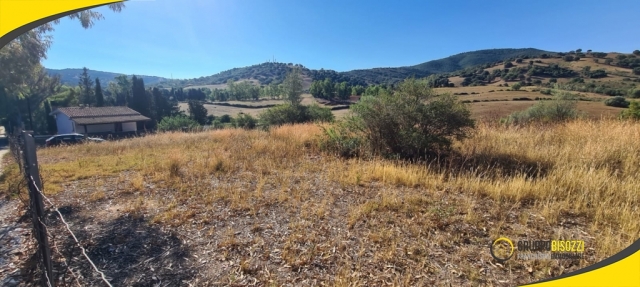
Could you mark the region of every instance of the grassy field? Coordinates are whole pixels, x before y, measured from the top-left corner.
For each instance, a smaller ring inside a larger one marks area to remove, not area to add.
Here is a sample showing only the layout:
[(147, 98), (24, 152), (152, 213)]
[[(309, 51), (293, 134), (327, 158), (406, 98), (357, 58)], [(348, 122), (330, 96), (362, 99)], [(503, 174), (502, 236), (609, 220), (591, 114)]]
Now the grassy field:
[[(456, 144), (457, 157), (432, 165), (407, 164), (386, 160), (345, 160), (320, 152), (317, 139), (321, 134), (321, 127), (312, 124), (281, 127), (271, 131), (222, 130), (199, 133), (170, 133), (106, 143), (42, 149), (38, 153), (46, 195), (62, 208), (92, 257), (115, 285), (131, 285), (137, 280), (150, 283), (203, 286), (237, 285), (286, 286), (330, 285), (335, 286), (512, 286), (566, 273), (595, 263), (625, 248), (640, 236), (640, 195), (637, 191), (640, 184), (640, 124), (608, 120), (596, 121), (582, 120), (554, 126), (504, 127), (481, 123), (471, 139)], [(510, 260), (501, 265), (493, 260), (487, 246), (500, 235), (515, 239), (576, 239), (585, 241), (586, 260), (542, 261)], [(3, 188), (10, 186), (19, 175), (14, 164), (4, 176)], [(91, 279), (88, 267), (79, 261), (71, 265)], [(48, 227), (55, 233), (62, 233), (59, 222)], [(64, 237), (58, 237), (58, 245), (66, 244)]]

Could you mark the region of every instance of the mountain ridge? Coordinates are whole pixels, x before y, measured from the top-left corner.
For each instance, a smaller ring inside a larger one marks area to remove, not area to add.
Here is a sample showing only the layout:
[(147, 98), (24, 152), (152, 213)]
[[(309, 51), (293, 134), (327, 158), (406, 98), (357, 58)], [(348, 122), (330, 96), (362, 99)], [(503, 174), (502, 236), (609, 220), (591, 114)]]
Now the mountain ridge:
[[(267, 85), (273, 83), (280, 83), (291, 69), (295, 67), (301, 68), (303, 73), (312, 80), (322, 80), (326, 78), (339, 82), (346, 81), (352, 85), (391, 84), (412, 76), (419, 77), (426, 77), (433, 74), (448, 73), (453, 72), (476, 65), (492, 63), (523, 56), (537, 56), (545, 53), (552, 54), (557, 53), (533, 48), (496, 48), (471, 51), (455, 54), (444, 58), (433, 60), (410, 66), (361, 69), (339, 72), (328, 69), (309, 69), (300, 64), (271, 62), (267, 62), (249, 66), (233, 68), (211, 75), (188, 79), (170, 79), (153, 76), (141, 76), (146, 84), (150, 86), (177, 87), (183, 87), (203, 85), (214, 85), (223, 84), (230, 80), (234, 81), (245, 80), (254, 80), (261, 85)], [(76, 85), (78, 80), (77, 76), (81, 73), (82, 69), (46, 69), (50, 74), (59, 73), (63, 83)], [(113, 80), (117, 76), (124, 73), (118, 73), (89, 70), (89, 75), (93, 78), (99, 77), (106, 83)]]

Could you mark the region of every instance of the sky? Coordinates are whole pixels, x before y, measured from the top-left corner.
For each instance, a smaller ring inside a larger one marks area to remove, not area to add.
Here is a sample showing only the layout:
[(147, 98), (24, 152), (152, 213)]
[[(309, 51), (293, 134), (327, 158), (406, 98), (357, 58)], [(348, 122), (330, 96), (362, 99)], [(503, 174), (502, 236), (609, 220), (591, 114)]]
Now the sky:
[(563, 52), (578, 49), (606, 52), (630, 52), (640, 48), (640, 24), (637, 14), (640, 9), (640, 1), (565, 0), (561, 1), (499, 0), (484, 1), (466, 0), (406, 0), (400, 1), (328, 0), (130, 0), (119, 14), (105, 7), (95, 8), (105, 16), (90, 29), (83, 29), (78, 21), (64, 18), (53, 33), (53, 42), (43, 66), (54, 69), (86, 67), (93, 70), (179, 79), (195, 78), (212, 75), (230, 69), (263, 63), (274, 58), (278, 62), (301, 64), (310, 69), (330, 69), (338, 71), (384, 67), (410, 66), (468, 51), (497, 48), (536, 48), (549, 51)]

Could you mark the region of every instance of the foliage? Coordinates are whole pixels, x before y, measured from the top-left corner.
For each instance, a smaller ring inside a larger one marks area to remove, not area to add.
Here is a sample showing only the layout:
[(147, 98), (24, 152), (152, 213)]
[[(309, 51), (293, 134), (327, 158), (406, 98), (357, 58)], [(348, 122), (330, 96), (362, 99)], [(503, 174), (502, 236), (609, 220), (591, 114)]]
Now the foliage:
[(195, 128), (199, 126), (198, 122), (184, 115), (179, 115), (175, 116), (165, 117), (158, 123), (158, 131), (178, 131), (184, 128), (190, 129)]
[(627, 109), (621, 112), (620, 117), (620, 118), (625, 119), (627, 119), (640, 120), (640, 102), (636, 101), (632, 101)]
[(468, 136), (468, 130), (474, 126), (474, 122), (470, 117), (470, 113), (466, 106), (458, 101), (455, 96), (447, 95), (438, 96), (426, 81), (411, 78), (402, 82), (390, 93), (383, 93), (377, 97), (365, 96), (356, 104), (350, 107), (354, 115), (346, 118), (346, 122), (339, 123), (334, 130), (327, 130), (329, 138), (325, 146), (334, 146), (346, 143), (352, 144), (357, 143), (369, 153), (374, 155), (393, 156), (405, 158), (417, 158), (426, 156), (434, 152), (449, 149), (454, 139), (462, 139)]
[(640, 67), (637, 67), (633, 69), (633, 73), (636, 75), (640, 75)]
[(299, 105), (302, 99), (301, 96), (303, 92), (303, 83), (299, 68), (295, 68), (288, 74), (283, 82), (283, 92), (285, 101), (286, 101), (292, 105)]
[(310, 122), (330, 122), (334, 120), (334, 116), (329, 108), (325, 108), (321, 107), (316, 104), (308, 106), (302, 105), (294, 105), (290, 103), (286, 103), (266, 110), (259, 115), (259, 118), (265, 127), (274, 126), (278, 126), (286, 124), (292, 124)]
[(254, 129), (256, 126), (258, 121), (255, 118), (248, 114), (240, 113), (235, 119), (234, 126), (238, 128), (249, 129)]
[(105, 104), (104, 100), (104, 96), (102, 90), (99, 78), (96, 78), (95, 81), (95, 93), (94, 93), (96, 101), (96, 106), (99, 107), (103, 107)]
[(640, 88), (634, 88), (629, 91), (629, 97), (634, 98), (640, 98)]
[(205, 125), (207, 122), (207, 111), (203, 104), (201, 102), (194, 100), (190, 100), (188, 103), (188, 110), (190, 117), (201, 125)]
[(640, 50), (635, 50), (631, 53), (638, 56), (640, 56)]
[(516, 91), (521, 90), (519, 89), (523, 86), (519, 83), (516, 83), (512, 85), (511, 88), (512, 90)]
[(567, 120), (579, 118), (580, 114), (576, 108), (577, 106), (577, 101), (571, 95), (561, 94), (556, 99), (552, 100), (539, 101), (537, 104), (523, 111), (515, 112), (502, 120), (503, 123), (510, 124), (525, 124), (534, 122), (545, 123), (551, 123), (567, 121)]
[(83, 67), (83, 72), (80, 76), (78, 85), (80, 88), (80, 103), (87, 106), (91, 106), (95, 104), (96, 101), (94, 93), (93, 82), (87, 72), (87, 67)]
[(625, 108), (629, 107), (630, 102), (625, 99), (624, 97), (618, 97), (620, 96), (616, 97), (615, 97), (605, 100), (604, 104), (608, 106)]

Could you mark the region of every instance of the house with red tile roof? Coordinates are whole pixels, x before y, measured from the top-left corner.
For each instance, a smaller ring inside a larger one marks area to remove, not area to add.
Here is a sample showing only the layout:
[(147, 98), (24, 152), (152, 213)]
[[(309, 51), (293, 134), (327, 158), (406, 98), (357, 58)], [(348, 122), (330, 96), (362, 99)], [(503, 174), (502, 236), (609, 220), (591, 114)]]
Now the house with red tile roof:
[(57, 128), (57, 134), (76, 133), (85, 134), (108, 133), (137, 132), (137, 123), (150, 120), (150, 118), (144, 116), (132, 109), (122, 106), (112, 106), (108, 107), (59, 107), (49, 114), (55, 117)]

